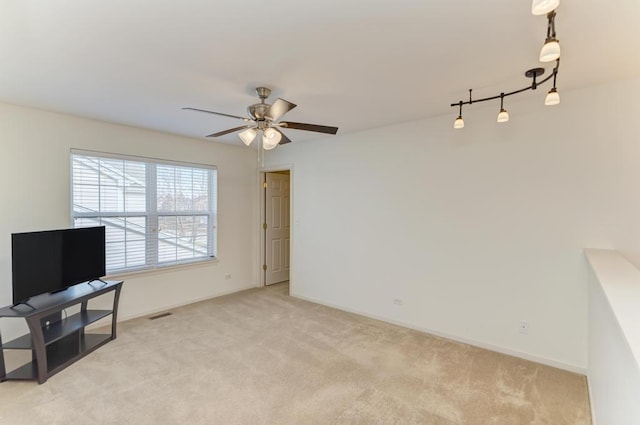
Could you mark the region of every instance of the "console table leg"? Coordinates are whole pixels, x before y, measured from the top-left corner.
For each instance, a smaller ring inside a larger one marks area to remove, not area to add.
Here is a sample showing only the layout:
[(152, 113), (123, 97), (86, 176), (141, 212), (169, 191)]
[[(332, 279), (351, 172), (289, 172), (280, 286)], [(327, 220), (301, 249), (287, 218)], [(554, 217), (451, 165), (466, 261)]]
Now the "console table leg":
[[(88, 305), (88, 300), (84, 300), (86, 301), (81, 302), (81, 312), (84, 313), (87, 311)], [(85, 333), (85, 329), (83, 328), (85, 327), (81, 328), (79, 332), (80, 334), (80, 345), (84, 339)], [(79, 347), (78, 347), (79, 349), (81, 348)]]
[(0, 382), (2, 382), (6, 380), (6, 370), (4, 356), (4, 351), (2, 348), (2, 338), (0, 333)]
[(46, 349), (44, 341), (43, 329), (40, 325), (40, 319), (37, 317), (28, 318), (27, 323), (31, 334), (37, 365), (37, 379), (39, 384), (46, 382), (48, 370), (47, 369), (47, 362)]
[(117, 313), (118, 313), (119, 299), (122, 286), (120, 285), (116, 287), (114, 297), (114, 302), (112, 316), (112, 335), (111, 339), (113, 340), (116, 339)]

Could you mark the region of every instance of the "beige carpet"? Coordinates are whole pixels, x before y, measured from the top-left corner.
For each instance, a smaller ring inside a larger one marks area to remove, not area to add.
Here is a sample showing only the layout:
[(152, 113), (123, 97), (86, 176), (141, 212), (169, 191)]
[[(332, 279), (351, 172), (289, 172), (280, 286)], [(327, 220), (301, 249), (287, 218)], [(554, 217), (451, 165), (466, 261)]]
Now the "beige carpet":
[(288, 297), (286, 284), (246, 291), (174, 310), (173, 315), (155, 320), (138, 319), (120, 324), (118, 338), (39, 386), (32, 382), (7, 382), (0, 384), (0, 424), (35, 424), (208, 424), (240, 425), (267, 424), (339, 424), (518, 425), (523, 424), (584, 425), (591, 424), (585, 377), (450, 341)]

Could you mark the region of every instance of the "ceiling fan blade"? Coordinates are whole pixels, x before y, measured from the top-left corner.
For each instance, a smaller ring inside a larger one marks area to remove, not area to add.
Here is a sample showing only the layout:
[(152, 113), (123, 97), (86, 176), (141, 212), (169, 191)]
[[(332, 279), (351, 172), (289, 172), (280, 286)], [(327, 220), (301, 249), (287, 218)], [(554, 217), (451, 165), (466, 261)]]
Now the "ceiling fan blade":
[(331, 134), (336, 134), (338, 130), (338, 127), (335, 127), (319, 125), (303, 123), (291, 122), (280, 122), (279, 125), (284, 128), (296, 129), (301, 130), (317, 132)]
[(211, 111), (194, 108), (188, 107), (182, 108), (184, 110), (189, 110), (201, 112), (218, 115), (233, 118), (242, 120), (246, 122), (253, 121), (248, 118), (244, 117), (222, 113)]
[(207, 137), (218, 137), (235, 132), (248, 128), (253, 127), (250, 125), (244, 125), (246, 126), (242, 126), (230, 129), (216, 133), (205, 136)]
[(289, 111), (296, 107), (297, 105), (280, 98), (277, 98), (270, 107), (265, 113), (265, 118), (271, 121), (275, 121), (277, 120)]
[(291, 141), (283, 132), (276, 128), (273, 129), (277, 131), (281, 134), (281, 139), (279, 143), (280, 145), (284, 144), (291, 143)]

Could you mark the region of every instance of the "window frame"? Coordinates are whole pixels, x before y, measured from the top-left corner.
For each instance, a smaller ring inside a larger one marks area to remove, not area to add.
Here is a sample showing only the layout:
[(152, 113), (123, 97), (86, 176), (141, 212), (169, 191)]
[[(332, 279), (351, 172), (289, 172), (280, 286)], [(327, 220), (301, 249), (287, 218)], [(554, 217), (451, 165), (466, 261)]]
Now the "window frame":
[[(218, 260), (217, 252), (218, 232), (217, 226), (218, 212), (217, 204), (218, 190), (218, 180), (217, 169), (215, 165), (170, 160), (79, 149), (71, 149), (69, 157), (70, 171), (70, 206), (71, 226), (75, 227), (76, 219), (87, 218), (94, 219), (108, 218), (145, 217), (145, 260), (144, 265), (112, 269), (107, 269), (107, 275), (111, 276), (157, 270), (214, 261)], [(107, 212), (75, 212), (74, 203), (74, 156), (83, 156), (93, 158), (140, 162), (145, 164), (145, 203), (146, 207), (144, 212), (111, 211)], [(163, 211), (158, 208), (157, 199), (158, 195), (157, 170), (157, 165), (166, 165), (176, 167), (184, 167), (193, 169), (206, 170), (208, 178), (208, 211), (185, 210)], [(168, 261), (161, 261), (159, 243), (160, 237), (159, 221), (161, 217), (179, 217), (181, 216), (190, 217), (207, 216), (207, 252), (206, 256)]]

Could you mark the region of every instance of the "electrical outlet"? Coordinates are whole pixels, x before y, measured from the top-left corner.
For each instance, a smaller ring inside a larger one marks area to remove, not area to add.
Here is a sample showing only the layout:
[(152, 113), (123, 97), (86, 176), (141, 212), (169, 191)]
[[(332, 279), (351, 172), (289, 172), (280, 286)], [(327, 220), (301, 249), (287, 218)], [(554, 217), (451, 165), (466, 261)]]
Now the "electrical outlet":
[(526, 321), (522, 320), (519, 324), (519, 333), (521, 334), (528, 335), (529, 333), (529, 323)]
[(400, 306), (403, 305), (403, 300), (400, 298), (394, 298), (393, 300), (393, 304), (396, 305)]
[(231, 274), (227, 274), (224, 276), (226, 280), (230, 280), (232, 277), (232, 275)]

